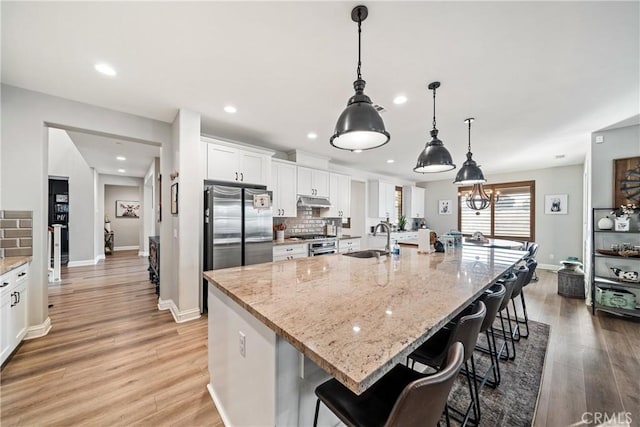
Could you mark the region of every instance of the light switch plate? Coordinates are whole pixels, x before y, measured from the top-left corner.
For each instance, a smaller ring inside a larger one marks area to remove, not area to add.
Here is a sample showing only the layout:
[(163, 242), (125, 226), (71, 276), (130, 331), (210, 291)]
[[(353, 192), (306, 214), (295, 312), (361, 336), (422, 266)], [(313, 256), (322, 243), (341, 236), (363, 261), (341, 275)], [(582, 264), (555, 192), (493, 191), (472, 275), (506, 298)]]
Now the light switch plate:
[(239, 332), (239, 348), (240, 354), (242, 357), (246, 357), (246, 337), (244, 333), (240, 331)]

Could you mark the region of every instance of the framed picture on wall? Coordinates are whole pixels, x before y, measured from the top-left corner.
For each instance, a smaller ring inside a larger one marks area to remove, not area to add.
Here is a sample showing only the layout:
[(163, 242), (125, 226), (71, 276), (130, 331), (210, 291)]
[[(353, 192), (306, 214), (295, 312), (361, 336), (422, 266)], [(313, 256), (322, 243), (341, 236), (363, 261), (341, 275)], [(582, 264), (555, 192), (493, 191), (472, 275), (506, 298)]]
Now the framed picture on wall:
[(553, 195), (545, 195), (545, 214), (568, 214), (568, 194), (555, 194)]
[(452, 201), (450, 200), (439, 200), (438, 203), (438, 213), (441, 215), (448, 215), (452, 214)]
[(640, 155), (639, 157), (623, 158), (614, 160), (614, 192), (613, 199), (614, 203), (613, 207), (617, 208), (622, 205), (633, 204), (637, 205), (640, 204)]
[(139, 218), (140, 208), (140, 202), (138, 201), (116, 200), (116, 217), (129, 218)]
[(178, 214), (178, 183), (176, 183), (171, 185), (171, 214)]

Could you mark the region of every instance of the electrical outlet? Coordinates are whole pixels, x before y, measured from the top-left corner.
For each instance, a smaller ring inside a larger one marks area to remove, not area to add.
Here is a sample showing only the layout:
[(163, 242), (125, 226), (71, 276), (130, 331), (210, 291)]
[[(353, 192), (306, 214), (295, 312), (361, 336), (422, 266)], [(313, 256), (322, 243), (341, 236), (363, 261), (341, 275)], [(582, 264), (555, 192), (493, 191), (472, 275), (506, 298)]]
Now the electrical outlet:
[(240, 331), (239, 332), (239, 348), (240, 354), (242, 357), (246, 357), (246, 337), (244, 333)]

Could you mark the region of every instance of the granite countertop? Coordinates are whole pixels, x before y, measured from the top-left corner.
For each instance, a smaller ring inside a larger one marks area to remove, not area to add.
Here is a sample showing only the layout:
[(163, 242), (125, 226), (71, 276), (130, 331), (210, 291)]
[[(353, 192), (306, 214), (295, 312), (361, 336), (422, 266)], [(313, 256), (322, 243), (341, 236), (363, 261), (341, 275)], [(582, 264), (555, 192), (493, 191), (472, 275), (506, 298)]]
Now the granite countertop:
[(22, 265), (31, 261), (33, 256), (16, 256), (12, 257), (0, 258), (0, 275), (4, 274)]
[(389, 257), (360, 259), (339, 254), (253, 265), (205, 272), (204, 277), (242, 307), (351, 390), (359, 395), (398, 363), (403, 363), (407, 355), (424, 342), (485, 290), (498, 277), (524, 256), (527, 252), (470, 246), (466, 246), (447, 253), (418, 254), (417, 248), (404, 248), (398, 261)]

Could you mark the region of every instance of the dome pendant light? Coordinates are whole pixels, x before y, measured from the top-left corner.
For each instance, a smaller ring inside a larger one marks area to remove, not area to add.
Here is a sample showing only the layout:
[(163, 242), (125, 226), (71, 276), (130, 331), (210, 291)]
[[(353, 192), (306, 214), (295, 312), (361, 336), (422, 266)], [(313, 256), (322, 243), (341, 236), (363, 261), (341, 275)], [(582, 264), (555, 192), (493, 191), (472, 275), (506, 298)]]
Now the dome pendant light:
[(467, 196), (465, 201), (467, 206), (471, 209), (477, 211), (485, 209), (489, 207), (491, 198), (485, 191), (482, 184), (474, 184), (471, 192)]
[(390, 140), (390, 134), (386, 131), (382, 118), (372, 104), (371, 100), (364, 92), (366, 82), (362, 79), (361, 70), (361, 23), (368, 17), (368, 8), (361, 5), (354, 8), (351, 13), (352, 20), (358, 23), (358, 52), (357, 79), (354, 83), (355, 95), (348, 100), (347, 106), (338, 119), (334, 133), (330, 140), (331, 145), (337, 148), (352, 151), (373, 149), (384, 145)]
[(444, 146), (441, 140), (437, 138), (438, 132), (436, 125), (436, 118), (435, 105), (436, 89), (440, 86), (440, 82), (433, 82), (429, 84), (428, 88), (433, 91), (433, 128), (431, 131), (432, 140), (426, 144), (424, 150), (419, 154), (416, 166), (413, 170), (418, 173), (429, 173), (449, 171), (456, 167), (449, 152)]
[(464, 120), (468, 125), (468, 148), (467, 159), (457, 174), (455, 179), (454, 184), (459, 185), (468, 185), (485, 183), (486, 181), (480, 168), (472, 158), (471, 145), (471, 123), (476, 119), (472, 118), (468, 118)]

